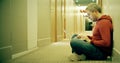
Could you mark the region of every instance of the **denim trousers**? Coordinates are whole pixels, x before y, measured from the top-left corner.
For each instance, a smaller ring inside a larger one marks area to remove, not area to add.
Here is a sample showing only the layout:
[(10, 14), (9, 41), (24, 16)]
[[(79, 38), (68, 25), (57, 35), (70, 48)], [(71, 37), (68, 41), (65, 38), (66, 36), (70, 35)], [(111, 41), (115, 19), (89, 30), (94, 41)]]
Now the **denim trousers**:
[(103, 53), (100, 49), (99, 51), (99, 48), (98, 48), (92, 44), (85, 41), (81, 40), (77, 38), (76, 39), (77, 34), (74, 34), (71, 39), (70, 44), (70, 45), (72, 49), (72, 53), (75, 53), (79, 55), (82, 54), (84, 54), (88, 60), (103, 60), (107, 58)]

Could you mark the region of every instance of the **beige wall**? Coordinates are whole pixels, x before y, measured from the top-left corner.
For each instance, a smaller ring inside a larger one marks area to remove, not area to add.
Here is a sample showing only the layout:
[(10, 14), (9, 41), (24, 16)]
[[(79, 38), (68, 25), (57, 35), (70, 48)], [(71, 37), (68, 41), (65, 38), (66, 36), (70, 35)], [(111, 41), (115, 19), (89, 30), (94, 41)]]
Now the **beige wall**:
[(67, 36), (66, 34), (67, 38), (70, 38), (70, 34), (71, 36), (74, 32), (74, 4), (73, 0), (66, 0), (66, 16), (65, 14), (66, 20), (66, 28)]
[[(6, 46), (10, 45), (10, 41), (11, 43), (10, 38), (10, 33), (12, 32), (10, 32), (12, 28), (11, 29), (11, 24), (10, 20), (11, 22), (10, 17), (11, 17), (10, 12), (11, 14), (10, 8), (11, 10), (10, 5), (10, 1), (2, 0), (0, 0), (0, 47), (2, 47), (6, 45)], [(8, 12), (8, 10), (9, 10), (9, 11)], [(8, 42), (8, 43), (7, 44), (7, 42)]]
[(71, 37), (74, 33), (80, 33), (85, 31), (85, 27), (83, 14), (81, 13), (79, 8), (78, 7), (73, 1), (74, 0), (66, 0), (66, 30), (67, 34), (65, 35), (67, 35), (67, 39)]
[(27, 38), (28, 42), (27, 43), (28, 47), (27, 45), (28, 49), (36, 48), (37, 46), (37, 25), (38, 19), (37, 15), (38, 17), (37, 12), (38, 14), (37, 9), (38, 5), (37, 0), (27, 0)]
[[(84, 26), (83, 28), (84, 24), (83, 19), (84, 21), (83, 16), (84, 15), (81, 15), (80, 11), (74, 3), (73, 0), (51, 0), (51, 22), (52, 26), (51, 24), (52, 29), (51, 27), (52, 33), (51, 31), (52, 34), (51, 35), (52, 41), (59, 41), (64, 40), (62, 39), (66, 36), (67, 37), (64, 39), (69, 39), (70, 38), (72, 34), (77, 33), (82, 33), (80, 32), (84, 31)], [(64, 34), (64, 29), (66, 32), (65, 36)]]
[(38, 46), (46, 45), (47, 44), (51, 43), (51, 26), (50, 13), (50, 0), (38, 0), (38, 35), (37, 33), (38, 37), (37, 35), (38, 42)]
[(85, 32), (85, 20), (84, 22), (85, 16), (84, 18), (83, 13), (81, 13), (79, 8), (77, 7), (79, 6), (76, 6), (74, 7), (76, 12), (75, 11), (75, 16), (76, 20), (73, 21), (77, 21), (75, 22), (77, 23), (73, 24), (77, 26), (75, 27), (76, 29), (75, 33), (78, 33)]
[(0, 30), (3, 30), (1, 31), (0, 32), (0, 46), (5, 47), (12, 46), (12, 52), (11, 51), (7, 53), (11, 53), (13, 54), (13, 57), (18, 57), (15, 54), (23, 52), (29, 50), (27, 49), (31, 49), (37, 47), (37, 0), (32, 1), (34, 0), (0, 0), (0, 10), (1, 8), (0, 13)]
[(6, 10), (6, 11), (10, 11), (10, 15), (11, 17), (9, 18), (12, 18), (8, 21), (6, 22), (11, 22), (11, 33), (10, 31), (11, 35), (10, 38), (11, 36), (11, 41), (13, 49), (13, 53), (16, 53), (21, 52), (27, 50), (27, 0), (9, 0), (10, 2), (10, 7), (11, 5), (10, 10)]
[[(11, 59), (12, 54), (12, 50), (10, 49), (12, 49), (11, 38), (11, 28), (12, 30), (11, 25), (11, 21), (10, 18), (11, 20), (10, 16), (11, 18), (10, 12), (11, 14), (10, 9), (11, 9), (10, 4), (10, 0), (6, 1), (8, 0), (0, 0), (0, 62), (10, 59)], [(6, 53), (7, 52), (9, 53)]]
[(51, 14), (51, 31), (52, 35), (51, 33), (52, 42), (55, 42), (63, 40), (63, 35), (64, 31), (63, 30), (64, 24), (63, 21), (64, 23), (63, 17), (64, 19), (64, 15), (61, 13), (64, 13), (64, 10), (61, 9), (64, 8), (64, 2), (65, 4), (64, 0), (50, 0), (51, 2), (51, 10), (50, 8)]
[(51, 19), (50, 17), (51, 21), (51, 40), (52, 42), (56, 42), (57, 40), (57, 31), (56, 27), (57, 29), (56, 24), (56, 2), (55, 4), (56, 0), (50, 0), (50, 8), (51, 6), (50, 11), (50, 13), (51, 17), (50, 15)]
[(120, 41), (120, 33), (119, 35), (120, 31), (120, 13), (119, 15), (120, 11), (120, 7), (119, 9), (120, 3), (119, 5), (120, 0), (102, 0), (103, 2), (102, 1), (103, 5), (103, 12), (107, 14), (112, 16), (114, 29), (114, 47), (116, 51), (120, 54), (120, 45), (119, 47)]
[(56, 19), (57, 28), (57, 41), (61, 41), (63, 37), (62, 35), (63, 31), (62, 27), (63, 29), (63, 25), (61, 24), (63, 24), (62, 19), (62, 4), (61, 6), (62, 1), (60, 0), (55, 0), (57, 1), (57, 3), (56, 1), (57, 5), (56, 9), (57, 7), (56, 11), (57, 15), (56, 13), (57, 18), (56, 16), (57, 20)]

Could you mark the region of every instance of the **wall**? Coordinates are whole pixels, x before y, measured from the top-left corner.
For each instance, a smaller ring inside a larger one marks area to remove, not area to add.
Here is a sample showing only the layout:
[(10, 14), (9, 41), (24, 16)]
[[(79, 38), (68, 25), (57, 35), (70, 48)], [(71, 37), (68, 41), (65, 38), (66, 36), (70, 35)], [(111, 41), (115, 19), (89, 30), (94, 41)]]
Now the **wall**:
[(67, 34), (66, 32), (67, 40), (69, 37), (70, 39), (73, 34), (78, 33), (85, 32), (84, 18), (83, 15), (80, 11), (79, 5), (78, 7), (76, 4), (72, 1), (74, 0), (66, 0), (66, 16), (65, 14), (66, 18), (66, 30)]
[[(10, 16), (11, 20), (10, 18), (11, 26), (11, 30), (13, 30), (9, 33), (11, 33), (11, 38), (13, 50), (13, 52), (12, 50), (13, 54), (21, 52), (27, 50), (27, 0), (10, 0), (10, 7), (11, 5), (10, 10), (10, 14), (11, 18)], [(7, 11), (9, 11), (8, 9)]]
[(37, 16), (38, 11), (37, 13), (38, 8), (37, 10), (38, 6), (37, 0), (27, 0), (27, 38), (28, 40), (27, 45), (28, 49), (32, 49), (37, 47), (37, 28), (38, 16), (37, 18), (38, 14)]
[(3, 61), (10, 59), (11, 59), (12, 51), (11, 37), (11, 24), (10, 15), (11, 17), (10, 12), (10, 0), (6, 1), (8, 0), (0, 0), (0, 63)]
[(66, 20), (66, 16), (65, 18), (66, 14), (65, 15), (66, 11), (65, 9), (66, 7), (66, 0), (61, 0), (61, 11), (62, 13), (61, 14), (62, 18), (61, 16), (62, 25), (61, 23), (62, 27), (62, 30), (61, 28), (62, 34), (62, 41), (65, 37), (66, 38), (65, 32), (64, 31), (63, 33), (64, 29), (66, 29), (66, 24), (65, 26), (66, 22), (65, 24)]
[(56, 0), (50, 0), (50, 7), (51, 7), (50, 11), (51, 19), (50, 17), (51, 21), (51, 42), (56, 42), (57, 40), (57, 30), (56, 27), (57, 29), (56, 24), (57, 26), (56, 21), (56, 16), (57, 18), (56, 13), (56, 2), (55, 4)]
[[(0, 32), (0, 55), (1, 53), (5, 53), (4, 55), (8, 56), (6, 57), (11, 57), (11, 54), (13, 59), (20, 56), (28, 53), (38, 46), (41, 46), (46, 45), (51, 43), (51, 28), (50, 11), (50, 0), (33, 0), (35, 1), (31, 0), (0, 0), (0, 30), (1, 30)], [(3, 48), (8, 48), (7, 51)], [(1, 51), (5, 50), (6, 51), (2, 52)], [(1, 59), (1, 54), (0, 57)], [(8, 53), (9, 51), (9, 55)]]
[(76, 28), (75, 33), (78, 33), (85, 32), (85, 27), (83, 26), (85, 26), (84, 22), (86, 22), (84, 20), (83, 13), (80, 12), (81, 8), (80, 10), (81, 7), (77, 6), (73, 7), (75, 8), (75, 13), (74, 11), (75, 15), (75, 19), (77, 20), (73, 20), (77, 22), (73, 25), (77, 26), (74, 28)]
[(66, 16), (65, 14), (66, 20), (66, 29), (67, 35), (66, 33), (67, 38), (68, 38), (72, 37), (69, 35), (72, 35), (74, 32), (74, 4), (73, 0), (66, 0), (66, 9), (65, 7), (66, 11)]
[(38, 46), (42, 46), (48, 44), (52, 43), (51, 42), (51, 26), (50, 13), (50, 0), (38, 0), (38, 35), (37, 33), (38, 37), (37, 35), (38, 42)]
[(61, 41), (63, 38), (62, 34), (63, 32), (63, 28), (62, 30), (63, 26), (62, 23), (63, 25), (62, 16), (62, 4), (61, 6), (62, 1), (60, 0), (55, 0), (57, 1), (56, 4), (57, 4), (56, 7), (57, 5), (56, 10), (56, 17), (57, 15), (56, 19), (57, 18), (56, 22), (57, 26), (57, 41)]
[(120, 7), (119, 9), (120, 3), (119, 5), (120, 0), (113, 0), (115, 1), (111, 0), (102, 0), (103, 2), (102, 1), (103, 5), (103, 12), (111, 16), (112, 16), (114, 29), (114, 48), (120, 55), (120, 48), (119, 43), (120, 45), (120, 38), (119, 40), (120, 36), (119, 34), (120, 30), (120, 23), (119, 25), (120, 21), (120, 13), (119, 15)]
[[(50, 0), (51, 2), (51, 11), (50, 9), (51, 13), (51, 25), (52, 23), (51, 27), (52, 33), (51, 31), (52, 34), (51, 35), (52, 41), (60, 41), (64, 39), (62, 38), (67, 39), (69, 39), (70, 38), (72, 34), (77, 33), (83, 32), (82, 31), (84, 27), (82, 26), (84, 26), (83, 23), (83, 18), (82, 20), (83, 17), (80, 13), (80, 11), (77, 7), (73, 1), (74, 0)], [(65, 34), (64, 32), (65, 30)]]
[(0, 28), (1, 31), (0, 34), (1, 32), (0, 37), (0, 49), (3, 49), (2, 51), (0, 50), (0, 52), (5, 53), (1, 55), (3, 55), (3, 57), (11, 57), (13, 53), (14, 54), (19, 53), (27, 50), (27, 0), (0, 0), (0, 10), (1, 8), (0, 14), (1, 12), (0, 17), (1, 17), (0, 20), (1, 23)]
[(63, 23), (64, 25), (63, 21), (64, 23), (63, 17), (64, 17), (62, 13), (64, 13), (63, 6), (64, 8), (64, 2), (65, 4), (64, 0), (50, 0), (51, 2), (50, 1), (51, 6), (51, 10), (50, 8), (51, 14), (51, 31), (52, 35), (51, 33), (52, 42), (55, 42), (63, 40), (63, 32), (64, 34), (63, 28), (64, 27)]

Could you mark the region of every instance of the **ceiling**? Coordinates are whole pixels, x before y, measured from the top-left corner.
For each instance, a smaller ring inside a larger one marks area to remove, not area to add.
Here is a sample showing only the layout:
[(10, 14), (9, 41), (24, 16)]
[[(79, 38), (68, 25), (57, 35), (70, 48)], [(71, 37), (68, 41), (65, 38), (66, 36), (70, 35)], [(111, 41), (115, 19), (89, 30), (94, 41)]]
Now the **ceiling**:
[(80, 5), (81, 6), (85, 6), (89, 4), (90, 3), (96, 3), (98, 1), (96, 0), (74, 0), (74, 3), (79, 6)]

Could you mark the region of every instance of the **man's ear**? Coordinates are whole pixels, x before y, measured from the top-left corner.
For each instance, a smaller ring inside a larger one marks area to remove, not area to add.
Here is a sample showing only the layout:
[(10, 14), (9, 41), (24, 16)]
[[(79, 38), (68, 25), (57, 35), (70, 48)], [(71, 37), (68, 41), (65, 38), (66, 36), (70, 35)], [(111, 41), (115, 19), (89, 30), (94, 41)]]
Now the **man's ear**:
[(94, 14), (98, 14), (98, 11), (93, 11), (92, 13)]
[(94, 11), (96, 14), (99, 13), (97, 10)]

